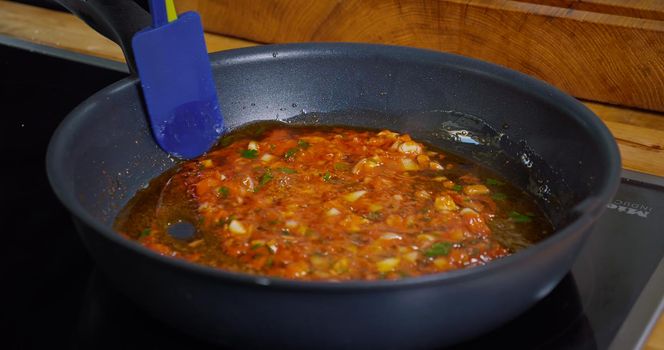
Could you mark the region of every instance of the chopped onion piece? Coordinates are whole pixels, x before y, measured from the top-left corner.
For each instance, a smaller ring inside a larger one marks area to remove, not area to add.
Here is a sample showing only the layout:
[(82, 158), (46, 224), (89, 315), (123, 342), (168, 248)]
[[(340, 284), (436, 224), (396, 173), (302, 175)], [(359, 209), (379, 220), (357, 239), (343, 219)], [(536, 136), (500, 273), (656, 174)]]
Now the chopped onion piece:
[(197, 247), (204, 243), (204, 239), (199, 239), (194, 241), (192, 241), (187, 245), (193, 248)]
[(260, 157), (260, 159), (264, 162), (268, 162), (274, 159), (276, 157), (268, 153), (267, 153)]
[(414, 171), (419, 170), (419, 168), (418, 164), (411, 159), (407, 158), (402, 158), (401, 161), (404, 169), (408, 171)]
[(401, 236), (395, 233), (385, 233), (379, 238), (386, 240), (401, 240), (402, 238)]
[(369, 210), (373, 212), (376, 212), (381, 210), (382, 208), (383, 210), (383, 206), (378, 204), (373, 204), (369, 205)]
[(445, 257), (437, 257), (433, 262), (433, 264), (437, 267), (441, 269), (445, 269), (450, 267), (450, 265), (449, 260)]
[(400, 259), (398, 258), (387, 258), (376, 263), (376, 266), (379, 272), (384, 273), (392, 271), (396, 268), (400, 261)]
[(422, 153), (422, 148), (418, 143), (411, 141), (407, 141), (398, 146), (398, 148), (401, 153), (408, 154), (418, 154)]
[(327, 268), (328, 264), (328, 260), (326, 257), (318, 255), (314, 255), (310, 257), (310, 260), (311, 264), (318, 268)]
[(388, 138), (394, 139), (398, 137), (399, 135), (400, 134), (387, 130), (382, 130), (376, 135), (380, 136), (384, 136)]
[(419, 234), (417, 237), (418, 240), (427, 241), (434, 241), (435, 239), (436, 238), (431, 235), (427, 234)]
[(444, 170), (443, 166), (439, 164), (440, 163), (434, 161), (430, 161), (429, 164), (430, 169), (435, 170)]
[(434, 206), (437, 210), (444, 211), (449, 211), (456, 210), (459, 208), (458, 207), (450, 195), (445, 194), (437, 197), (436, 198), (434, 202)]
[(344, 273), (344, 272), (348, 271), (349, 266), (349, 262), (347, 258), (344, 257), (339, 260), (333, 265), (334, 272), (338, 274)]
[(408, 253), (403, 255), (404, 259), (412, 263), (415, 263), (418, 257), (419, 253), (415, 251)]
[(364, 190), (360, 190), (358, 191), (352, 192), (347, 194), (343, 197), (346, 201), (353, 202), (365, 195), (368, 192)]
[(245, 228), (241, 222), (237, 220), (232, 220), (229, 225), (229, 229), (232, 233), (237, 234), (244, 234), (247, 232)]
[(253, 141), (250, 141), (247, 148), (250, 150), (258, 150), (258, 146), (257, 142)]
[(368, 158), (364, 158), (357, 162), (354, 166), (352, 170), (353, 174), (359, 174), (362, 169), (365, 168), (374, 168), (379, 166), (382, 165), (381, 160), (379, 157), (375, 156), (374, 157)]
[(248, 188), (248, 190), (251, 192), (253, 192), (254, 188), (254, 183), (252, 178), (248, 176), (241, 182)]
[(490, 193), (490, 190), (484, 185), (478, 184), (476, 185), (470, 185), (464, 186), (463, 191), (466, 195), (482, 195)]
[(342, 213), (337, 209), (335, 208), (330, 208), (326, 213), (327, 216), (336, 216)]
[(463, 208), (460, 212), (460, 214), (465, 215), (469, 215), (478, 216), (479, 214), (474, 210), (470, 208)]
[(294, 220), (287, 220), (285, 223), (286, 226), (290, 228), (293, 228), (298, 226), (298, 222)]

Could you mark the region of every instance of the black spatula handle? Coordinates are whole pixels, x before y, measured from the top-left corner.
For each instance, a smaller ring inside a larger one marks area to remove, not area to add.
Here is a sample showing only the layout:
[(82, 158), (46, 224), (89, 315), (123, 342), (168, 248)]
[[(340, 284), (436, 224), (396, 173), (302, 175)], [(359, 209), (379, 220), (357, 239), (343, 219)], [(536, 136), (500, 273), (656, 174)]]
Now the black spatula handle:
[(60, 4), (85, 22), (99, 33), (120, 45), (125, 56), (126, 61), (132, 74), (136, 74), (136, 67), (131, 42), (133, 36), (137, 32), (151, 25), (151, 17), (149, 13), (132, 0), (55, 0)]

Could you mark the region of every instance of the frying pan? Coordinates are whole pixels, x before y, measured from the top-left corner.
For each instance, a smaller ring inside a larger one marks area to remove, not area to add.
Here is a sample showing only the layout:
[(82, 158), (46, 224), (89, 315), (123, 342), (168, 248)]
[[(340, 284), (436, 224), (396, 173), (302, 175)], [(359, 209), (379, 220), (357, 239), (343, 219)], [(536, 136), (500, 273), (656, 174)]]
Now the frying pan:
[[(245, 348), (431, 348), (449, 345), (490, 330), (520, 314), (552, 290), (569, 269), (586, 238), (619, 184), (620, 159), (615, 141), (600, 120), (575, 99), (542, 82), (503, 67), (455, 55), (403, 47), (336, 43), (265, 46), (221, 52), (210, 55), (223, 114), (230, 129), (255, 120), (280, 120), (319, 124), (339, 124), (394, 129), (484, 163), (536, 197), (557, 228), (553, 235), (527, 249), (483, 266), (402, 280), (335, 282), (307, 282), (226, 272), (162, 256), (116, 234), (112, 229), (114, 217), (131, 196), (151, 179), (178, 162), (161, 151), (151, 137), (137, 77), (131, 76), (100, 91), (75, 108), (55, 131), (47, 153), (47, 169), (51, 187), (70, 212), (83, 242), (111, 283), (152, 316), (177, 329), (211, 342)], [(122, 44), (149, 21), (147, 13), (130, 1), (62, 1), (64, 5), (106, 36)], [(123, 45), (130, 67), (132, 63), (130, 47)]]

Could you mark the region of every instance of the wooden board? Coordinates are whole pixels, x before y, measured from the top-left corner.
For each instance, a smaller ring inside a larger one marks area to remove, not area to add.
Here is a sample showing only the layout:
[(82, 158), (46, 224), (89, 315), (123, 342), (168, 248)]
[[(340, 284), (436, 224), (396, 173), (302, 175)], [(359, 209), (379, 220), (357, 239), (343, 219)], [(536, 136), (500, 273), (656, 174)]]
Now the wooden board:
[[(0, 0), (0, 34), (6, 35), (40, 44), (48, 45), (117, 61), (124, 61), (124, 57), (118, 45), (93, 30), (82, 21), (70, 14), (12, 2)], [(226, 49), (245, 47), (257, 44), (244, 40), (211, 34), (206, 34), (206, 43), (210, 52)]]
[(664, 317), (660, 317), (651, 334), (644, 346), (644, 350), (664, 350)]
[(204, 19), (206, 30), (265, 43), (316, 41), (349, 41), (404, 45), (438, 50), (461, 54), (497, 63), (543, 79), (579, 98), (664, 112), (664, 20), (663, 0), (592, 0), (588, 1), (554, 0), (511, 1), (507, 0), (284, 0), (246, 0), (239, 2), (232, 0), (180, 0), (176, 4), (181, 11), (192, 9), (199, 11)]
[(543, 5), (568, 8), (578, 10), (623, 16), (657, 20), (664, 20), (664, 1), (658, 0), (563, 0), (516, 0), (518, 1)]
[(623, 167), (627, 169), (664, 176), (664, 114), (659, 114), (623, 108), (585, 101), (586, 106), (601, 118), (615, 137), (621, 152)]
[[(122, 61), (123, 55), (117, 46), (97, 33), (72, 15), (4, 1), (0, 0), (0, 34), (49, 46), (66, 49), (94, 56)], [(585, 105), (595, 112), (608, 126), (617, 139), (623, 158), (623, 167), (659, 176), (664, 176), (664, 152), (662, 146), (661, 132), (664, 132), (664, 114), (648, 112), (584, 101)], [(256, 43), (208, 33), (206, 40), (210, 52), (246, 46), (256, 45)], [(645, 346), (646, 350), (664, 350), (664, 317), (661, 316)], [(645, 139), (640, 136), (644, 134), (650, 135)]]

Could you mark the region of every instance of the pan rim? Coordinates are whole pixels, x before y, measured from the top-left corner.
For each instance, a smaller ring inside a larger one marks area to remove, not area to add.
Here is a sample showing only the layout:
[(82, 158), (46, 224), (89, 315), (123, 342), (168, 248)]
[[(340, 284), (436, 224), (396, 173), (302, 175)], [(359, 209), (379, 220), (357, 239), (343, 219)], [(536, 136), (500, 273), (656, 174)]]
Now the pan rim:
[(275, 59), (274, 52), (281, 58), (303, 58), (302, 52), (308, 55), (341, 55), (361, 49), (364, 54), (386, 55), (401, 59), (423, 59), (433, 63), (443, 61), (451, 66), (480, 73), (498, 79), (530, 87), (528, 95), (535, 95), (534, 91), (546, 93), (546, 99), (562, 102), (576, 120), (594, 131), (598, 141), (610, 146), (605, 148), (610, 165), (603, 183), (596, 186), (601, 190), (593, 196), (591, 202), (578, 217), (543, 240), (523, 250), (509, 256), (495, 260), (485, 265), (451, 271), (396, 280), (311, 281), (296, 280), (231, 272), (161, 255), (133, 241), (126, 239), (88, 213), (71, 192), (64, 191), (63, 180), (57, 159), (66, 153), (66, 137), (78, 120), (87, 116), (83, 112), (95, 101), (111, 91), (127, 88), (138, 84), (138, 78), (131, 76), (108, 86), (86, 99), (66, 116), (53, 134), (48, 146), (46, 158), (46, 168), (49, 182), (53, 191), (69, 212), (105, 238), (133, 252), (155, 260), (160, 264), (217, 280), (221, 283), (231, 283), (249, 286), (294, 290), (306, 292), (318, 290), (332, 292), (336, 291), (349, 292), (397, 289), (443, 284), (453, 284), (494, 272), (536, 257), (542, 252), (553, 249), (561, 242), (576, 233), (584, 235), (583, 240), (589, 235), (588, 229), (604, 210), (604, 206), (616, 192), (620, 181), (620, 157), (616, 143), (605, 124), (592, 112), (577, 100), (547, 83), (502, 66), (459, 55), (429, 50), (398, 46), (350, 43), (306, 43), (296, 44), (268, 45), (236, 49), (211, 54), (212, 66), (224, 65)]

